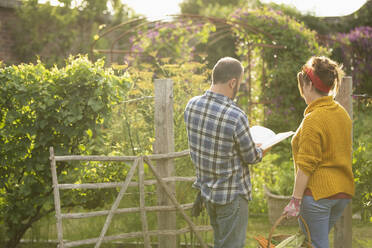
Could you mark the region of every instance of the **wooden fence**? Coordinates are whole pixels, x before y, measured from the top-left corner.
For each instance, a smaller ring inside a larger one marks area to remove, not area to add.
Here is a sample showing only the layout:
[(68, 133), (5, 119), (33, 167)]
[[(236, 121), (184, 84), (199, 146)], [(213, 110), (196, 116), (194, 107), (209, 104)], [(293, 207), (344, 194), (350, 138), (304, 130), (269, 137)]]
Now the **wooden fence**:
[[(200, 235), (199, 232), (212, 230), (210, 226), (196, 226), (184, 211), (192, 207), (192, 203), (180, 205), (172, 191), (166, 183), (179, 181), (188, 182), (194, 181), (195, 177), (171, 177), (163, 178), (158, 172), (152, 161), (158, 161), (183, 157), (189, 155), (188, 151), (177, 152), (166, 154), (160, 154), (145, 156), (116, 156), (112, 157), (104, 156), (55, 156), (52, 146), (50, 149), (50, 155), (53, 184), (57, 223), (58, 241), (60, 248), (75, 247), (80, 245), (93, 244), (98, 248), (103, 241), (112, 241), (121, 239), (141, 237), (144, 239), (144, 247), (148, 248), (151, 247), (150, 236), (177, 235), (192, 231), (203, 248), (207, 247)], [(69, 184), (58, 184), (56, 165), (57, 161), (112, 161), (131, 162), (132, 164), (124, 182), (107, 183)], [(81, 213), (69, 213), (61, 214), (60, 190), (73, 189), (92, 189), (115, 188), (120, 186), (120, 190), (110, 210)], [(92, 217), (106, 215), (106, 220), (99, 237), (90, 239), (67, 242), (63, 241), (63, 236), (62, 219), (75, 219)], [(189, 227), (177, 230), (148, 230), (148, 225), (146, 215), (150, 211), (155, 211), (170, 212), (179, 211)], [(134, 213), (140, 211), (142, 227), (142, 232), (125, 233), (112, 236), (105, 236), (114, 214), (129, 213)], [(167, 196), (172, 202), (173, 206), (145, 206), (145, 195), (144, 186), (157, 184), (163, 189)], [(127, 208), (119, 209), (118, 207), (128, 187), (138, 187), (140, 195), (140, 206), (135, 208)], [(144, 180), (144, 162), (148, 165), (156, 180)], [(130, 182), (137, 171), (138, 175), (138, 182)]]

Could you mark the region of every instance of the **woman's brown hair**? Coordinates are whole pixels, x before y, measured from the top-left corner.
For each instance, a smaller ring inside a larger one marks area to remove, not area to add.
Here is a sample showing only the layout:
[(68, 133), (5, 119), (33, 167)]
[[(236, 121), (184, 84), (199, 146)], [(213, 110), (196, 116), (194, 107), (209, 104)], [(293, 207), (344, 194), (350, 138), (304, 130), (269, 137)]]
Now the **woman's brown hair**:
[(337, 93), (341, 84), (341, 81), (344, 75), (344, 73), (342, 69), (342, 65), (340, 65), (336, 62), (326, 57), (322, 56), (315, 56), (310, 58), (302, 68), (302, 71), (297, 74), (298, 85), (300, 92), (301, 96), (303, 96), (303, 92), (302, 88), (305, 83), (308, 84), (312, 81), (306, 71), (309, 69), (315, 74), (315, 77), (318, 77), (324, 85), (325, 87), (331, 89), (327, 92), (321, 91), (314, 85), (317, 93), (324, 96), (328, 95), (331, 90), (334, 97)]

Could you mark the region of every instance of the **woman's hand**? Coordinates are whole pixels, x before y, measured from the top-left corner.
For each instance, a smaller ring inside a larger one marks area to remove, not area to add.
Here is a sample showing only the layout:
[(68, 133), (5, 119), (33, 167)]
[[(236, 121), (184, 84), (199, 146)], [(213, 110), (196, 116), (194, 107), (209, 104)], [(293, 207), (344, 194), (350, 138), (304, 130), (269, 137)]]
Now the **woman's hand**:
[(300, 212), (301, 200), (294, 197), (292, 197), (292, 198), (288, 204), (284, 209), (284, 212), (282, 212), (288, 216), (286, 217), (290, 216), (294, 217), (298, 217)]

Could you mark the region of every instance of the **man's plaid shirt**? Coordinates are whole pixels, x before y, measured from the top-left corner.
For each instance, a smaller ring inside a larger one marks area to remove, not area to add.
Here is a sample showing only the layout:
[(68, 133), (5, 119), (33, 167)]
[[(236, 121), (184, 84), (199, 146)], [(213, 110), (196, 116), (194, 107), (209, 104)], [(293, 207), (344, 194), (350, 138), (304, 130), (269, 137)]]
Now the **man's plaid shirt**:
[(193, 186), (201, 190), (202, 198), (217, 204), (225, 204), (230, 202), (240, 195), (250, 200), (251, 198), (251, 182), (248, 164), (260, 162), (262, 158), (262, 150), (256, 147), (251, 137), (248, 120), (246, 114), (229, 98), (223, 95), (212, 92), (208, 90), (204, 95), (192, 98), (188, 103), (185, 110), (184, 115), (188, 137), (191, 158), (196, 167), (196, 180)]

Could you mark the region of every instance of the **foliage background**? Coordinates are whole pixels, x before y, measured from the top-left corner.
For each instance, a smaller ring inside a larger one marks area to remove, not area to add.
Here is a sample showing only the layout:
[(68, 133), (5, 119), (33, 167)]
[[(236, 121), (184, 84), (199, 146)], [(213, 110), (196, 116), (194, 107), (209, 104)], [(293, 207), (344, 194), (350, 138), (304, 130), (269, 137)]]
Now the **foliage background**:
[[(22, 5), (16, 9), (17, 20), (11, 29), (14, 42), (13, 49), (20, 62), (36, 62), (38, 57), (49, 67), (55, 64), (63, 66), (65, 60), (69, 55), (86, 54), (91, 52), (91, 45), (94, 40), (94, 35), (101, 29), (105, 27), (111, 27), (132, 18), (136, 18), (137, 16), (134, 11), (125, 5), (119, 0), (84, 0), (80, 1), (66, 0), (60, 1), (60, 6), (53, 6), (48, 2), (39, 5), (38, 0), (22, 1)], [(108, 42), (103, 39), (100, 44), (104, 45)], [(111, 13), (108, 8), (108, 4), (113, 7)]]
[[(210, 23), (182, 25), (175, 23), (153, 23), (155, 29), (147, 28), (137, 33), (127, 30), (129, 35), (119, 42), (120, 47), (128, 46), (128, 52), (124, 57), (116, 56), (117, 63), (107, 67), (102, 59), (92, 63), (86, 56), (71, 57), (65, 61), (69, 54), (88, 53), (92, 42), (97, 42), (96, 48), (108, 48), (113, 36), (100, 37), (102, 33), (116, 24), (136, 18), (135, 13), (117, 1), (110, 1), (115, 11), (113, 16), (108, 15), (106, 1), (85, 1), (80, 7), (71, 9), (71, 0), (65, 0), (65, 7), (53, 7), (49, 5), (38, 5), (36, 0), (26, 2), (18, 11), (20, 25), (13, 31), (17, 41), (15, 48), (23, 62), (33, 63), (9, 66), (1, 65), (0, 74), (1, 83), (0, 148), (0, 240), (9, 240), (7, 247), (14, 247), (27, 230), (54, 209), (49, 168), (48, 147), (54, 145), (57, 154), (77, 154), (134, 155), (152, 153), (154, 132), (153, 79), (158, 78), (171, 78), (174, 82), (174, 119), (176, 152), (187, 149), (187, 141), (183, 118), (183, 110), (189, 98), (203, 93), (209, 86), (211, 66), (222, 56), (231, 56), (239, 58), (250, 72), (245, 75), (246, 80), (251, 79), (252, 97), (248, 98), (247, 89), (244, 85), (238, 95), (238, 104), (249, 114), (251, 125), (265, 125), (278, 132), (296, 129), (300, 122), (305, 105), (298, 93), (295, 75), (308, 58), (313, 55), (327, 55), (343, 63), (348, 74), (353, 76), (355, 93), (371, 95), (371, 57), (372, 37), (370, 12), (362, 10), (352, 23), (347, 17), (344, 24), (338, 26), (310, 15), (302, 15), (295, 9), (282, 5), (265, 5), (257, 1), (232, 1), (186, 0), (181, 7), (183, 13), (199, 14), (226, 19), (230, 23), (243, 22), (260, 30), (253, 33), (248, 26), (234, 26), (226, 32), (216, 25)], [(356, 185), (356, 195), (353, 201), (354, 212), (360, 212), (364, 222), (372, 222), (371, 169), (371, 101), (354, 97), (354, 144), (353, 167)], [(277, 194), (291, 195), (294, 177), (289, 140), (273, 148), (262, 163), (251, 167), (255, 200), (250, 205), (250, 215), (264, 215), (268, 212), (261, 185), (266, 184)], [(76, 164), (61, 164), (58, 172), (62, 182), (102, 182), (124, 180), (129, 165), (97, 163)], [(65, 211), (97, 209), (105, 209), (117, 191), (76, 191), (62, 195)], [(194, 171), (190, 159), (176, 160), (176, 172), (178, 176), (193, 175)], [(182, 202), (192, 202), (195, 193), (190, 184), (177, 186), (177, 195)], [(123, 230), (139, 229), (140, 225), (136, 216), (131, 216)], [(131, 191), (132, 198), (122, 206), (134, 206), (139, 202), (135, 191)], [(156, 226), (156, 217), (150, 216), (150, 227)], [(261, 47), (254, 44), (274, 45), (278, 47)], [(148, 197), (149, 204), (154, 203), (154, 198)], [(155, 188), (146, 188), (151, 194)], [(215, 37), (216, 32), (221, 32), (221, 36)], [(249, 64), (248, 53), (252, 57)], [(98, 56), (91, 56), (92, 61)], [(139, 23), (147, 22), (141, 19)]]

